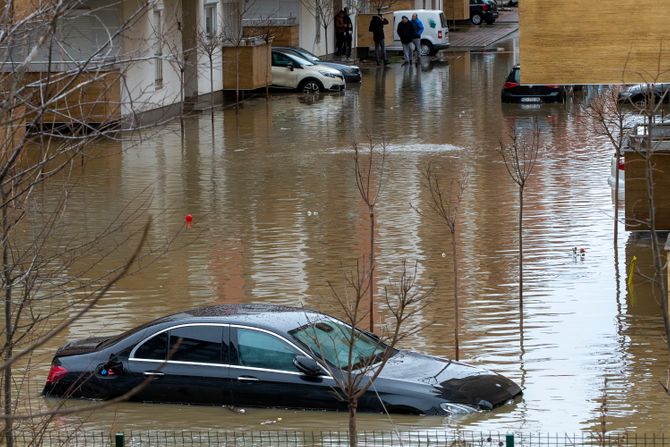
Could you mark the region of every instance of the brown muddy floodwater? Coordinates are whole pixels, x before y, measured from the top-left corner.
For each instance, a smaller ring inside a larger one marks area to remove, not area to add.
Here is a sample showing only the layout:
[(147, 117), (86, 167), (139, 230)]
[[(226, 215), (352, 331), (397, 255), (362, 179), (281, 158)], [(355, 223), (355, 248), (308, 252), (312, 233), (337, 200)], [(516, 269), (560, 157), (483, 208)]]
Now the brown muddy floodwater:
[[(43, 366), (31, 376), (31, 397), (37, 399), (54, 349), (68, 340), (117, 333), (164, 314), (206, 304), (230, 302), (266, 302), (307, 306), (338, 314), (325, 283), (342, 281), (342, 266), (351, 267), (367, 245), (367, 212), (360, 202), (353, 174), (351, 142), (365, 140), (368, 135), (388, 141), (386, 182), (377, 210), (378, 286), (397, 274), (402, 259), (418, 263), (418, 279), (423, 285), (437, 284), (431, 307), (417, 319), (434, 323), (402, 345), (439, 356), (453, 356), (452, 278), (448, 231), (437, 222), (416, 213), (410, 205), (427, 211), (428, 197), (422, 186), (421, 169), (431, 161), (447, 180), (467, 171), (470, 179), (463, 200), (457, 261), (460, 269), (462, 359), (508, 376), (523, 386), (524, 398), (510, 406), (465, 418), (393, 416), (393, 422), (403, 430), (452, 429), (538, 432), (571, 432), (599, 428), (602, 398), (606, 395), (608, 428), (661, 432), (670, 419), (670, 399), (658, 383), (666, 380), (668, 359), (658, 303), (641, 277), (637, 277), (632, 294), (626, 287), (627, 266), (635, 254), (640, 270), (649, 272), (648, 239), (620, 230), (617, 262), (613, 245), (613, 205), (607, 180), (612, 150), (580, 108), (594, 92), (590, 88), (564, 105), (500, 105), (500, 87), (516, 59), (514, 38), (498, 53), (452, 53), (418, 67), (366, 68), (362, 85), (312, 100), (293, 94), (276, 94), (269, 103), (263, 98), (246, 101), (240, 111), (216, 112), (213, 136), (208, 113), (187, 121), (185, 148), (181, 149), (178, 122), (129, 142), (100, 144), (105, 156), (89, 160), (80, 172), (66, 211), (72, 234), (96, 234), (125, 207), (139, 206), (144, 211), (128, 223), (130, 229), (153, 217), (149, 245), (157, 250), (174, 236), (170, 251), (125, 279), (91, 312), (40, 352), (36, 362)], [(94, 430), (267, 430), (260, 422), (281, 417), (271, 430), (346, 430), (346, 414), (252, 409), (240, 415), (223, 408), (125, 403), (91, 414), (60, 417), (58, 425), (78, 424)], [(517, 191), (496, 150), (510, 127), (530, 130), (536, 117), (547, 145), (525, 192), (525, 329), (522, 340), (519, 331), (517, 275)], [(383, 415), (360, 415), (361, 429), (390, 430), (391, 422)], [(130, 250), (121, 250), (99, 269), (124, 262)], [(573, 258), (573, 246), (587, 248), (585, 258)], [(185, 214), (194, 215), (193, 229), (183, 229)], [(51, 200), (51, 190), (44, 190), (44, 200)]]

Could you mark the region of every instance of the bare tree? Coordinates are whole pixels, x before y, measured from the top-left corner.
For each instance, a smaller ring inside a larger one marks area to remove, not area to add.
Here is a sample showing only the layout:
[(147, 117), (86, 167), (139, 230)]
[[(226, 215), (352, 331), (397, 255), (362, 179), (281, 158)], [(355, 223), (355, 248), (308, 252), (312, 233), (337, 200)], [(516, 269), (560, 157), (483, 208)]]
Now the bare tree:
[(618, 234), (619, 212), (618, 201), (621, 186), (618, 171), (622, 158), (626, 134), (630, 128), (631, 113), (624, 108), (624, 104), (619, 99), (619, 94), (621, 90), (618, 86), (613, 88), (609, 88), (596, 97), (585, 109), (588, 115), (592, 117), (596, 123), (598, 133), (607, 137), (615, 152), (615, 163), (616, 171), (614, 181), (614, 220), (613, 239), (615, 250), (618, 246)]
[(356, 183), (357, 188), (363, 201), (368, 209), (370, 222), (369, 233), (370, 243), (369, 250), (368, 271), (370, 276), (368, 289), (369, 299), (369, 330), (374, 333), (374, 283), (375, 261), (375, 207), (378, 201), (384, 182), (384, 174), (386, 151), (386, 142), (382, 140), (378, 145), (374, 142), (372, 136), (368, 137), (366, 160), (362, 158), (359, 147), (357, 143), (353, 144), (354, 154), (354, 164)]
[[(26, 375), (15, 367), (29, 365), (34, 352), (79, 319), (100, 301), (120, 279), (137, 267), (134, 261), (159, 254), (143, 248), (150, 226), (138, 224), (150, 200), (150, 195), (122, 209), (114, 220), (96, 234), (74, 234), (67, 220), (68, 200), (74, 188), (73, 178), (85, 163), (86, 158), (96, 156), (95, 143), (101, 140), (121, 141), (125, 133), (138, 129), (131, 127), (136, 110), (132, 100), (122, 104), (120, 100), (128, 67), (150, 61), (152, 56), (120, 53), (119, 40), (155, 6), (150, 2), (143, 3), (128, 15), (125, 22), (103, 30), (105, 37), (86, 52), (77, 52), (63, 36), (82, 13), (77, 2), (40, 2), (34, 9), (17, 3), (15, 9), (4, 8), (0, 22), (0, 258), (3, 312), (1, 373), (2, 412), (0, 434), (8, 447), (15, 445), (16, 422), (44, 418), (47, 424), (56, 410), (41, 412), (22, 400), (21, 383)], [(101, 270), (101, 264), (127, 248), (126, 261)], [(39, 195), (48, 190), (54, 200), (44, 202)], [(128, 127), (119, 112), (122, 106), (126, 108)], [(94, 8), (84, 13), (100, 21)]]
[(529, 135), (520, 135), (515, 128), (510, 133), (510, 142), (506, 144), (501, 141), (499, 151), (509, 175), (518, 187), (519, 202), (518, 229), (519, 271), (519, 308), (520, 328), (523, 332), (523, 211), (524, 207), (523, 196), (525, 187), (536, 164), (538, 155), (541, 147), (541, 134), (536, 120), (533, 120), (533, 128)]
[[(167, 47), (168, 53), (166, 59), (167, 61), (177, 74), (179, 85), (179, 113), (181, 144), (183, 149), (185, 141), (185, 126), (184, 119), (185, 115), (186, 97), (185, 91), (186, 87), (186, 74), (190, 61), (189, 53), (195, 52), (196, 48), (184, 48), (182, 16), (182, 7), (175, 9), (172, 24), (174, 26), (166, 26), (162, 23), (160, 24), (161, 28), (154, 31), (161, 36), (161, 41)], [(173, 35), (181, 36), (178, 40), (167, 38), (167, 37)]]
[(248, 38), (244, 36), (242, 23), (244, 16), (254, 7), (255, 1), (243, 1), (239, 0), (234, 2), (224, 4), (229, 9), (223, 12), (226, 20), (222, 29), (222, 41), (225, 46), (234, 48), (235, 53), (235, 91), (236, 99), (235, 108), (239, 111), (240, 97), (240, 49)]
[[(425, 186), (430, 195), (429, 206), (432, 211), (447, 228), (450, 234), (451, 244), (451, 257), (453, 269), (454, 319), (454, 335), (455, 357), (456, 361), (460, 359), (460, 344), (459, 340), (460, 324), (459, 291), (459, 280), (457, 249), (458, 235), (457, 231), (458, 227), (458, 219), (460, 206), (465, 189), (468, 181), (467, 174), (463, 174), (458, 180), (453, 181), (448, 191), (441, 182), (432, 165), (428, 164), (423, 171)], [(415, 208), (418, 213), (423, 215), (422, 212)]]
[(210, 112), (212, 131), (214, 131), (214, 60), (214, 56), (221, 53), (224, 37), (223, 33), (217, 29), (202, 29), (198, 31), (198, 46), (205, 54), (208, 60), (208, 64), (210, 85)]
[[(249, 37), (254, 36), (260, 37), (264, 41), (266, 45), (271, 46), (273, 41), (281, 31), (283, 27), (276, 25), (276, 20), (275, 16), (278, 11), (274, 11), (270, 14), (265, 16), (261, 16), (254, 20), (250, 20), (251, 24), (244, 26), (244, 35)], [(266, 86), (265, 88), (266, 100), (270, 99), (269, 89), (272, 82), (271, 75), (272, 77), (271, 69), (268, 69), (266, 76)]]
[(300, 2), (314, 19), (316, 22), (316, 32), (314, 38), (314, 45), (321, 43), (321, 29), (323, 29), (325, 40), (325, 54), (327, 55), (329, 50), (328, 31), (329, 27), (335, 19), (335, 15), (334, 2), (331, 0), (300, 0)]
[[(650, 232), (652, 255), (654, 262), (654, 276), (652, 280), (659, 292), (666, 334), (670, 334), (670, 309), (668, 308), (667, 289), (664, 278), (664, 264), (661, 253), (662, 249), (658, 233), (656, 221), (656, 203), (655, 194), (656, 190), (654, 176), (655, 170), (655, 154), (662, 147), (667, 148), (667, 144), (664, 140), (670, 132), (666, 123), (664, 127), (662, 112), (663, 104), (667, 100), (670, 93), (667, 89), (658, 90), (658, 79), (659, 75), (650, 82), (645, 83), (643, 100), (634, 103), (635, 112), (644, 117), (640, 132), (636, 135), (629, 135), (627, 149), (640, 156), (644, 164), (647, 210), (647, 215), (645, 221), (641, 222)], [(666, 341), (670, 350), (670, 336), (666, 336)]]
[[(338, 291), (334, 285), (329, 282), (330, 289), (342, 312), (344, 324), (339, 323), (335, 320), (325, 321), (311, 321), (307, 339), (303, 340), (310, 348), (313, 354), (324, 360), (323, 365), (334, 379), (336, 386), (333, 391), (338, 399), (347, 404), (349, 415), (349, 445), (355, 447), (357, 443), (357, 413), (359, 399), (367, 393), (373, 394), (372, 398), (379, 399), (374, 390), (374, 383), (381, 373), (396, 347), (402, 340), (423, 328), (425, 324), (415, 321), (417, 316), (427, 305), (433, 287), (425, 289), (418, 285), (416, 275), (418, 269), (409, 270), (403, 260), (400, 276), (397, 282), (390, 282), (384, 289), (384, 301), (389, 315), (385, 329), (379, 337), (358, 329), (357, 326), (365, 320), (368, 312), (363, 303), (367, 294), (370, 272), (358, 265), (355, 272), (346, 276), (346, 285), (343, 291)], [(346, 350), (337, 349), (342, 345), (346, 346)], [(380, 399), (380, 408), (384, 408), (383, 403)]]

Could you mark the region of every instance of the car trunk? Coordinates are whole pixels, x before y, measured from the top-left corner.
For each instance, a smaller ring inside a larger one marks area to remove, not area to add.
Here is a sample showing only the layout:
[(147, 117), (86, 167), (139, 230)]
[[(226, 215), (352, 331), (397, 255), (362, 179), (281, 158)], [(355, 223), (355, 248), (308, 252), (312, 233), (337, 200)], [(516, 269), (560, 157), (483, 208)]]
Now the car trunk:
[(85, 339), (73, 341), (69, 343), (58, 349), (55, 355), (57, 356), (65, 356), (72, 355), (83, 354), (95, 351), (98, 346), (103, 342), (111, 337), (93, 337)]

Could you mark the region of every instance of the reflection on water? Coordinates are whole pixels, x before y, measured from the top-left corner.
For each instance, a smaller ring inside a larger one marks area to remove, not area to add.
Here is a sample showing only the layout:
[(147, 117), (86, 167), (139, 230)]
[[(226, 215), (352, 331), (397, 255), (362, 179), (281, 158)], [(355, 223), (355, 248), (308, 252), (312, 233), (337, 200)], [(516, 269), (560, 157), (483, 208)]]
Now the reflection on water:
[[(86, 165), (84, 187), (74, 192), (66, 213), (92, 230), (103, 226), (124, 205), (148, 190), (153, 199), (145, 212), (154, 218), (150, 243), (159, 244), (175, 233), (179, 237), (169, 253), (123, 281), (100, 305), (42, 352), (45, 366), (57, 343), (76, 338), (117, 332), (171, 311), (212, 303), (258, 301), (304, 305), (337, 314), (338, 310), (328, 292), (327, 281), (342, 282), (343, 270), (351, 268), (367, 246), (368, 211), (360, 204), (353, 175), (351, 143), (371, 137), (388, 142), (386, 183), (377, 210), (378, 289), (398, 272), (403, 258), (418, 263), (420, 283), (437, 285), (429, 315), (419, 316), (433, 325), (405, 341), (405, 346), (442, 356), (453, 355), (452, 281), (448, 231), (436, 221), (419, 215), (409, 205), (426, 210), (429, 198), (422, 187), (421, 170), (429, 161), (448, 180), (467, 170), (469, 179), (462, 206), (457, 260), (461, 274), (461, 350), (464, 360), (499, 371), (524, 386), (524, 399), (498, 410), (461, 419), (398, 416), (392, 419), (403, 428), (462, 428), (480, 430), (573, 431), (598, 427), (605, 378), (610, 428), (661, 431), (670, 416), (670, 406), (658, 383), (665, 379), (668, 362), (657, 299), (640, 279), (630, 294), (625, 285), (627, 266), (633, 253), (638, 257), (638, 268), (648, 272), (650, 265), (644, 240), (621, 231), (618, 266), (612, 245), (612, 204), (607, 180), (611, 150), (578, 105), (586, 99), (578, 96), (568, 104), (528, 107), (499, 104), (500, 86), (515, 60), (512, 52), (490, 54), (453, 53), (419, 67), (369, 68), (362, 83), (341, 95), (327, 95), (308, 101), (291, 94), (249, 101), (238, 111), (218, 112), (213, 133), (208, 115), (188, 120), (185, 148), (179, 146), (178, 127), (167, 127), (157, 135), (114, 152), (105, 162)], [(91, 415), (84, 421), (89, 427), (197, 429), (262, 429), (261, 421), (283, 417), (272, 429), (344, 429), (347, 415), (253, 409), (242, 415), (225, 409), (166, 405), (124, 404)], [(517, 192), (496, 150), (510, 129), (529, 131), (537, 118), (546, 146), (525, 192), (525, 307), (523, 340), (518, 332), (517, 247)], [(361, 415), (361, 428), (389, 429), (388, 419), (378, 415)], [(194, 215), (193, 229), (182, 229), (184, 214)], [(587, 248), (584, 258), (572, 256), (574, 246)], [(44, 376), (33, 377), (38, 390)]]

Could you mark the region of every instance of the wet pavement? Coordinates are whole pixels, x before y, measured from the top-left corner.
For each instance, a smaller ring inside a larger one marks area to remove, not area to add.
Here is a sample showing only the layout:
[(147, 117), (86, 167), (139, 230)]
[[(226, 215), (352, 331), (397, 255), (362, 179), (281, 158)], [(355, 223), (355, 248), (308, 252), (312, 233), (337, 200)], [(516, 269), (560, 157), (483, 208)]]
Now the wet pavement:
[[(447, 182), (467, 171), (469, 178), (462, 206), (457, 260), (460, 271), (462, 359), (506, 375), (524, 387), (524, 398), (510, 406), (464, 418), (393, 416), (394, 423), (406, 430), (451, 429), (540, 432), (569, 432), (599, 428), (605, 396), (608, 428), (660, 432), (670, 418), (670, 405), (659, 383), (666, 380), (668, 358), (658, 304), (643, 278), (637, 275), (631, 290), (626, 287), (627, 265), (635, 254), (640, 271), (649, 273), (648, 239), (620, 231), (617, 250), (612, 244), (613, 206), (607, 179), (612, 151), (580, 108), (593, 93), (592, 89), (562, 105), (500, 105), (500, 87), (517, 58), (515, 36), (499, 44), (506, 50), (492, 53), (451, 52), (415, 67), (366, 68), (363, 83), (342, 93), (311, 98), (285, 93), (247, 101), (239, 111), (216, 112), (213, 132), (208, 113), (187, 121), (185, 148), (180, 145), (178, 122), (143, 137), (142, 141), (100, 144), (100, 155), (74, 174), (80, 186), (73, 191), (66, 211), (69, 236), (93, 235), (117, 215), (136, 207), (143, 211), (127, 219), (127, 236), (152, 216), (150, 247), (141, 269), (124, 279), (97, 307), (41, 351), (35, 363), (43, 365), (30, 379), (30, 394), (37, 400), (53, 349), (71, 339), (117, 333), (164, 314), (199, 305), (228, 302), (262, 302), (300, 305), (339, 314), (326, 282), (343, 282), (342, 269), (352, 267), (367, 245), (367, 211), (359, 199), (353, 174), (351, 143), (368, 138), (387, 141), (387, 178), (377, 211), (378, 287), (398, 274), (402, 259), (418, 263), (418, 282), (436, 285), (432, 305), (414, 321), (432, 324), (403, 342), (403, 346), (440, 356), (453, 356), (453, 285), (448, 232), (439, 222), (412, 211), (412, 206), (426, 211), (429, 197), (422, 186), (421, 169), (431, 162)], [(281, 418), (271, 429), (345, 429), (346, 414), (252, 409), (241, 415), (224, 408), (126, 403), (90, 414), (57, 418), (58, 426), (82, 424), (90, 429), (265, 430), (264, 421)], [(525, 254), (525, 332), (520, 334), (517, 296), (517, 191), (496, 150), (511, 128), (527, 132), (537, 120), (546, 146), (526, 190), (524, 234)], [(90, 272), (92, 278), (126, 259), (135, 240), (116, 239), (99, 243), (113, 255)], [(385, 415), (360, 415), (360, 429), (389, 430), (392, 426)], [(184, 229), (184, 215), (193, 214), (193, 228)], [(586, 248), (585, 257), (573, 257), (574, 246)], [(44, 202), (58, 199), (51, 190), (44, 190)], [(154, 260), (154, 255), (169, 242), (169, 252)]]

